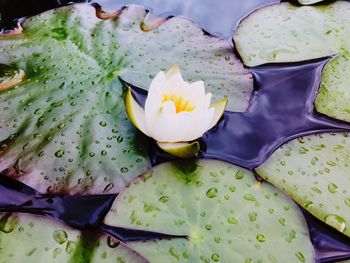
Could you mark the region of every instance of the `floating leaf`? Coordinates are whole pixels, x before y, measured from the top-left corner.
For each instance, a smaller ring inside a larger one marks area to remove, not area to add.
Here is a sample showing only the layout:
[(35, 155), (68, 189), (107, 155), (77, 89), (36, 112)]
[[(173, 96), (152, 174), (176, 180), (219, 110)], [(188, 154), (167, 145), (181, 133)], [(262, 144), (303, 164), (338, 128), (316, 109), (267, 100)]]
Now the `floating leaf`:
[(100, 262), (115, 262), (146, 263), (147, 261), (135, 252), (128, 248), (123, 244), (109, 236), (99, 234), (92, 232), (82, 232), (72, 229), (57, 222), (51, 221), (43, 217), (24, 214), (10, 214), (0, 213), (0, 254), (1, 262), (24, 262), (28, 263), (49, 262), (69, 262), (73, 263)]
[(268, 160), (268, 161), (257, 169), (258, 174), (287, 193), (298, 203), (315, 216), (345, 235), (350, 236), (350, 169), (349, 165), (350, 161), (350, 139), (347, 133), (314, 135), (294, 140), (280, 147)]
[(146, 242), (130, 242), (129, 245), (134, 248), (152, 262), (250, 262), (274, 262), (282, 259), (286, 262), (313, 262), (313, 248), (310, 242), (307, 228), (302, 215), (298, 208), (282, 193), (269, 184), (257, 182), (253, 173), (233, 165), (218, 161), (210, 160), (202, 160), (197, 163), (188, 162), (177, 162), (161, 164), (135, 181), (118, 196), (111, 210), (105, 219), (105, 223), (115, 226), (147, 230), (170, 234), (187, 235), (188, 239), (181, 239), (161, 240)]
[[(228, 103), (227, 110), (234, 111), (245, 111), (248, 106), (251, 94), (253, 90), (253, 80), (251, 75), (247, 69), (245, 69), (240, 61), (234, 54), (232, 47), (228, 42), (206, 34), (195, 24), (190, 20), (180, 17), (174, 17), (159, 25), (159, 19), (149, 18), (144, 9), (135, 7), (129, 11), (124, 11), (124, 15), (119, 18), (120, 22), (124, 24), (118, 28), (119, 38), (118, 40), (121, 47), (127, 55), (128, 66), (118, 74), (127, 82), (139, 87), (147, 89), (154, 76), (161, 70), (165, 71), (175, 64), (179, 65), (183, 74), (183, 78), (191, 82), (202, 79), (201, 80), (205, 81), (205, 88), (214, 95), (212, 101), (222, 100), (224, 96), (228, 96)], [(153, 26), (154, 23), (158, 26), (151, 31), (147, 23), (150, 19)]]
[(0, 62), (18, 67), (25, 71), (27, 79), (15, 89), (0, 93), (0, 112), (2, 117), (0, 123), (1, 158), (0, 169), (12, 168), (9, 174), (42, 192), (85, 194), (119, 191), (136, 176), (146, 171), (150, 165), (142, 147), (146, 147), (145, 137), (139, 142), (135, 136), (135, 130), (128, 119), (124, 109), (122, 85), (118, 77), (137, 85), (147, 88), (152, 77), (161, 69), (166, 69), (175, 63), (179, 64), (192, 80), (206, 79), (207, 88), (219, 97), (228, 95), (232, 101), (231, 110), (246, 110), (253, 85), (251, 76), (234, 55), (233, 50), (227, 42), (204, 34), (200, 28), (192, 22), (183, 18), (172, 18), (155, 29), (147, 32), (142, 30), (143, 21), (147, 13), (142, 7), (132, 6), (123, 9), (115, 19), (103, 20), (96, 16), (96, 11), (91, 5), (75, 5), (49, 11), (26, 20), (23, 26), (23, 34), (18, 36), (5, 36), (0, 38)]
[(316, 99), (316, 108), (319, 112), (338, 119), (350, 122), (350, 93), (348, 88), (350, 84), (350, 43), (349, 39), (350, 29), (350, 3), (345, 1), (339, 1), (326, 5), (320, 5), (312, 7), (297, 7), (291, 4), (287, 3), (276, 4), (265, 7), (253, 13), (243, 20), (238, 29), (234, 37), (237, 48), (246, 65), (254, 66), (266, 63), (277, 62), (289, 62), (306, 60), (329, 56), (337, 54), (325, 67), (319, 92)]

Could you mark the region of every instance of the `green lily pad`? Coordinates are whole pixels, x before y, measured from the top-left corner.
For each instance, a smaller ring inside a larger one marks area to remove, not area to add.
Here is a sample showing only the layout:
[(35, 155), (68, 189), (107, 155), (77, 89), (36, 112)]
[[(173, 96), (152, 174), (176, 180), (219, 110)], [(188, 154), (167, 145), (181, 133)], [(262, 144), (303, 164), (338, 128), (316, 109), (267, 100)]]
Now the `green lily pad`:
[(138, 86), (146, 88), (154, 75), (159, 71), (177, 63), (192, 80), (205, 79), (208, 90), (213, 92), (216, 97), (230, 96), (232, 110), (246, 110), (253, 85), (251, 76), (234, 55), (233, 50), (227, 42), (204, 34), (196, 24), (183, 18), (172, 18), (153, 30), (144, 21), (155, 21), (146, 18), (147, 12), (142, 7), (132, 6), (123, 9), (117, 18), (103, 20), (97, 17), (95, 8), (89, 5), (75, 5), (49, 11), (26, 20), (23, 25), (23, 34), (14, 36), (0, 36), (0, 63), (10, 65), (24, 70), (27, 78), (15, 88), (0, 93), (0, 128), (1, 154), (0, 170), (11, 168), (9, 174), (36, 189), (43, 192), (82, 194), (117, 192), (138, 175), (149, 169), (149, 162), (144, 149), (147, 145), (144, 137), (138, 138), (135, 134), (135, 129), (128, 119), (124, 109), (122, 84), (118, 77)]
[(105, 219), (105, 223), (110, 225), (158, 232), (177, 235), (187, 235), (188, 239), (182, 238), (142, 242), (131, 242), (127, 244), (153, 262), (261, 262), (276, 262), (282, 260), (286, 262), (313, 262), (314, 258), (313, 248), (309, 239), (308, 230), (303, 217), (296, 205), (281, 192), (269, 184), (257, 182), (252, 172), (227, 163), (211, 160), (201, 160), (196, 163), (186, 162), (176, 162), (161, 164), (135, 181), (118, 196)]
[(346, 1), (336, 1), (338, 2), (324, 5), (298, 7), (288, 3), (274, 4), (256, 11), (242, 21), (234, 37), (236, 46), (246, 65), (255, 66), (266, 63), (300, 61), (337, 55), (327, 63), (324, 69), (320, 89), (315, 102), (316, 110), (331, 117), (345, 121), (350, 122), (350, 92), (348, 88), (350, 84), (350, 43), (349, 39), (350, 29), (350, 3)]
[(350, 139), (348, 133), (334, 133), (308, 136), (294, 140), (282, 146), (261, 166), (257, 170), (259, 175), (288, 194), (298, 203), (315, 216), (345, 235), (350, 236), (350, 169), (349, 165), (350, 161)]
[(134, 251), (128, 248), (123, 244), (109, 236), (98, 234), (94, 232), (82, 232), (72, 229), (57, 222), (52, 221), (43, 217), (25, 214), (18, 214), (0, 213), (0, 254), (1, 262), (13, 263), (22, 262), (30, 263), (51, 262), (83, 263), (92, 262), (90, 263), (115, 262), (121, 263), (125, 262), (132, 263), (146, 263), (147, 261)]

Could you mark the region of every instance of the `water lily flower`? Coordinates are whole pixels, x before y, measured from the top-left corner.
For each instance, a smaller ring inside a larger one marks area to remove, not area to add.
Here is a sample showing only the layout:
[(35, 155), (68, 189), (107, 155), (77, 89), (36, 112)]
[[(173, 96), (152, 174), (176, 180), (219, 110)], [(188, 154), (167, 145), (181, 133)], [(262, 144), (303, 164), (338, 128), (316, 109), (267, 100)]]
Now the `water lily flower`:
[(198, 81), (190, 83), (183, 80), (179, 67), (175, 65), (166, 72), (160, 71), (152, 81), (148, 93), (144, 109), (139, 105), (133, 97), (130, 88), (127, 93), (125, 99), (126, 109), (130, 119), (135, 126), (146, 135), (155, 139), (159, 147), (165, 151), (173, 155), (184, 158), (192, 157), (198, 153), (200, 147), (197, 141), (191, 142), (203, 136), (204, 133), (216, 125), (223, 114), (227, 103), (227, 97), (211, 105), (210, 104), (212, 93), (205, 93), (204, 81)]

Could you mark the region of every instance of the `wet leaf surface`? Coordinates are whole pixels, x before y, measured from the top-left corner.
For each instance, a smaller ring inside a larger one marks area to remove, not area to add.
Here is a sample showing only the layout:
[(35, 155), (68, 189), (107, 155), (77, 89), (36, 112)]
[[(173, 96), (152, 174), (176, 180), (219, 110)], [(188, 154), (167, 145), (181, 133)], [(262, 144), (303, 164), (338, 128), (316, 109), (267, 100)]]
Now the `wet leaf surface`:
[(201, 160), (196, 163), (192, 162), (175, 162), (159, 165), (135, 181), (118, 196), (105, 219), (105, 224), (133, 229), (153, 231), (163, 233), (188, 235), (188, 239), (180, 238), (165, 240), (127, 243), (134, 248), (152, 262), (198, 262), (202, 260), (227, 262), (234, 261), (245, 262), (263, 261), (283, 259), (287, 262), (314, 262), (314, 253), (303, 217), (298, 208), (278, 190), (268, 184), (257, 182), (253, 174), (247, 170), (222, 162), (211, 160)]
[(298, 203), (305, 209), (322, 221), (344, 234), (350, 237), (350, 201), (349, 184), (350, 186), (349, 167), (350, 154), (349, 147), (350, 142), (348, 133), (336, 133), (332, 134), (311, 135), (294, 140), (282, 146), (261, 166), (257, 170), (258, 174), (263, 178), (287, 193)]
[(100, 262), (115, 262), (146, 263), (148, 261), (115, 239), (106, 235), (102, 235), (92, 231), (82, 231), (74, 230), (60, 223), (41, 217), (27, 214), (9, 213), (0, 213), (0, 254), (2, 262), (35, 262), (69, 262), (73, 263)]
[(251, 76), (234, 55), (231, 47), (227, 42), (204, 34), (200, 28), (192, 22), (183, 18), (173, 18), (151, 31), (142, 31), (142, 24), (147, 14), (143, 8), (134, 6), (126, 7), (116, 19), (102, 20), (97, 17), (94, 8), (88, 5), (76, 5), (49, 11), (29, 19), (23, 24), (24, 32), (21, 36), (2, 36), (0, 50), (2, 54), (0, 62), (17, 66), (25, 71), (27, 79), (15, 88), (0, 93), (0, 106), (2, 117), (0, 125), (1, 155), (0, 169), (12, 168), (9, 175), (14, 177), (42, 192), (85, 194), (117, 192), (136, 176), (144, 172), (150, 166), (146, 154), (147, 142), (143, 136), (138, 136), (125, 114), (122, 84), (118, 77), (132, 81), (146, 88), (155, 73), (176, 63), (188, 73), (186, 77), (193, 80), (206, 79), (207, 89), (218, 96), (228, 95), (232, 102), (230, 110), (243, 110), (247, 107), (253, 83)]

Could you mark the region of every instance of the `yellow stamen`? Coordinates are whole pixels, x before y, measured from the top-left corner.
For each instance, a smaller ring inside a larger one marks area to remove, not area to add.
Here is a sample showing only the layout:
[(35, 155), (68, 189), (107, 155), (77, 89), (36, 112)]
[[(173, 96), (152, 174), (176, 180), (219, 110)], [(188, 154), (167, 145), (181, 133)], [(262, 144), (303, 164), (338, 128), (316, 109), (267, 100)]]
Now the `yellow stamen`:
[(176, 113), (183, 112), (185, 111), (190, 112), (194, 110), (195, 108), (195, 106), (191, 104), (189, 100), (183, 100), (185, 99), (181, 96), (178, 96), (174, 94), (171, 95), (165, 94), (164, 93), (162, 102), (170, 101), (174, 103), (176, 111)]

